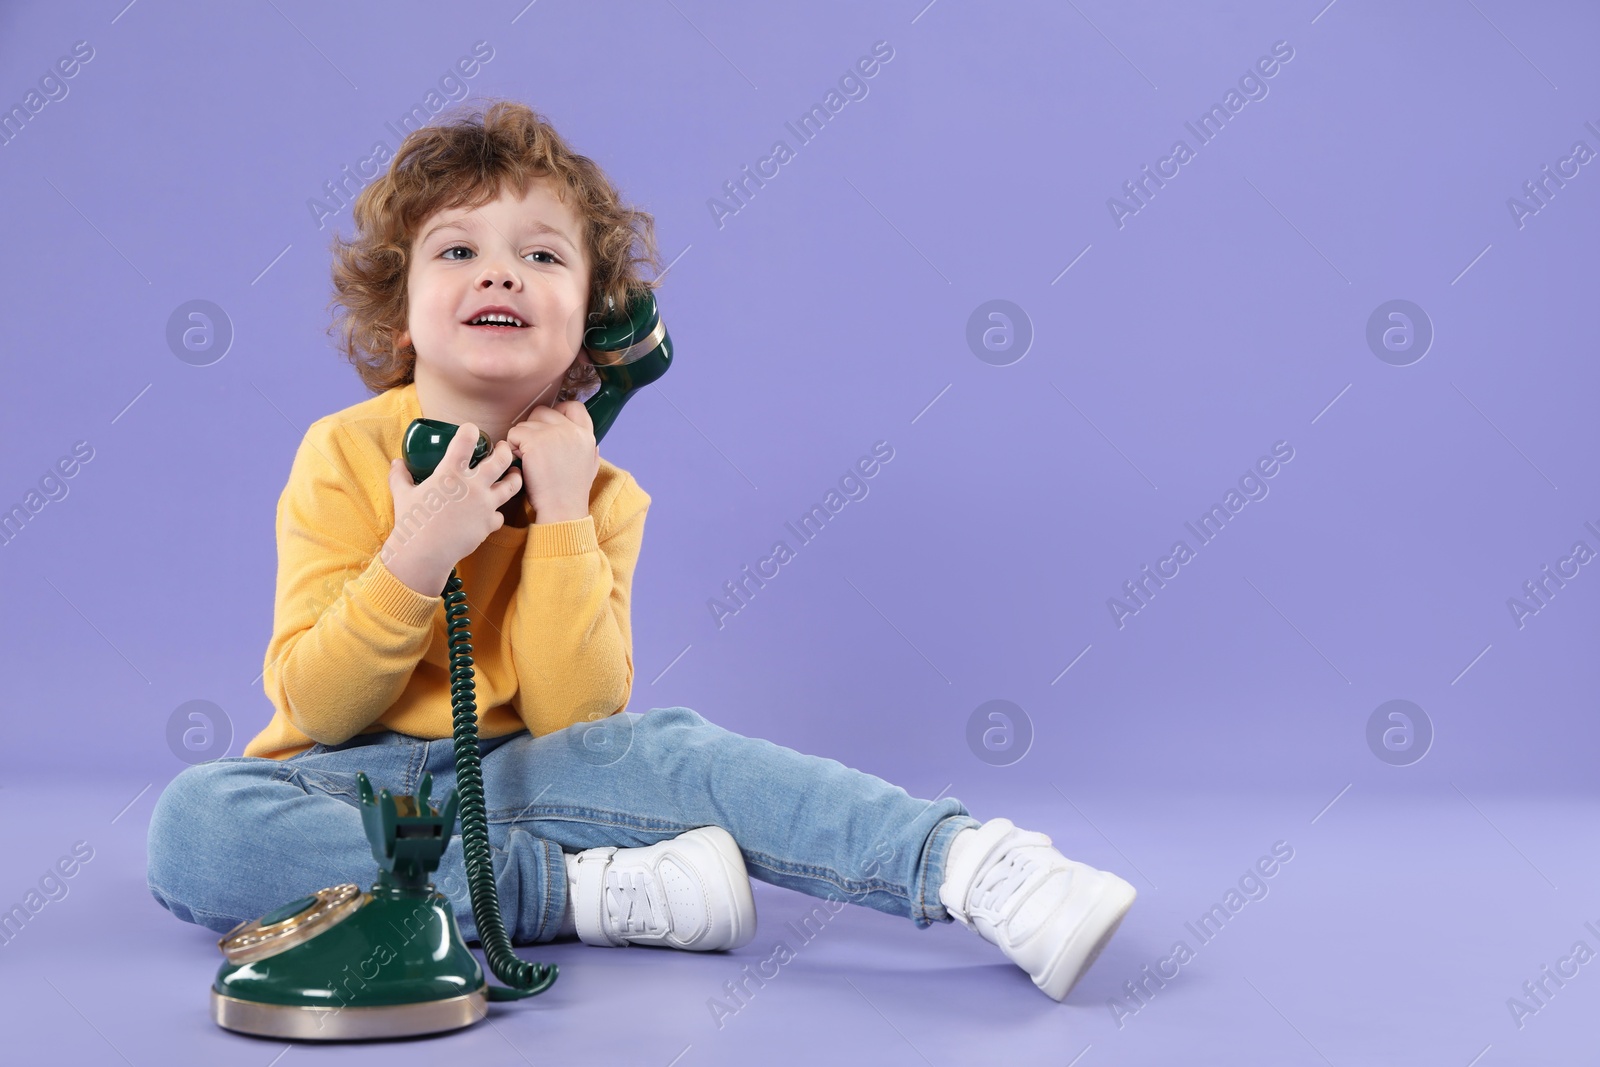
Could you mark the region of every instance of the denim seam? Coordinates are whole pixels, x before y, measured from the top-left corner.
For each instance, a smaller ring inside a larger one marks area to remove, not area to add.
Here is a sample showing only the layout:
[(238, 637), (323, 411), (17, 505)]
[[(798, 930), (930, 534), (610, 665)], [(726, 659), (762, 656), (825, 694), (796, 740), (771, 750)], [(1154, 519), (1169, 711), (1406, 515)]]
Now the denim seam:
[(425, 757), (428, 747), (428, 742), (424, 742), (420, 745), (413, 744), (409, 746), (411, 750), (404, 783), (406, 790), (406, 795), (415, 795), (420, 785), (420, 766), (425, 764)]
[[(948, 845), (944, 839), (953, 840), (954, 835), (969, 826), (981, 825), (971, 816), (951, 815), (940, 821), (929, 836), (924, 855), (918, 865), (918, 883), (916, 889), (916, 907), (924, 921), (941, 921), (926, 904), (927, 883), (935, 855), (941, 857), (941, 877), (944, 873), (943, 866), (948, 857)], [(954, 921), (940, 900), (939, 907), (949, 921)]]
[[(516, 808), (506, 807), (487, 812), (487, 821), (518, 823), (528, 821), (536, 821), (541, 818), (568, 819), (650, 831), (685, 831), (693, 828), (678, 822), (646, 819), (604, 809), (565, 805), (527, 805)], [(540, 815), (528, 815), (535, 812)]]
[[(803, 875), (831, 885), (847, 896), (864, 896), (876, 892), (886, 893), (897, 900), (911, 904), (911, 898), (899, 888), (898, 884), (877, 879), (860, 881), (844, 878), (836, 871), (830, 868), (790, 864), (763, 853), (749, 851), (747, 855), (755, 865), (778, 873)], [(849, 886), (859, 886), (863, 888), (852, 890)]]
[[(507, 819), (506, 814), (514, 809), (504, 808), (488, 814), (489, 821), (509, 822), (514, 825), (527, 821), (538, 821), (543, 818), (580, 820), (585, 823), (678, 834), (710, 824), (689, 825), (683, 822), (647, 819), (605, 809), (566, 805), (521, 806), (515, 810), (517, 817)], [(849, 884), (866, 887), (861, 892), (884, 891), (895, 892), (897, 884), (879, 879), (859, 880), (848, 879), (832, 868), (788, 863), (768, 854), (750, 851), (741, 846), (741, 851), (761, 859), (765, 868), (782, 873), (800, 874), (830, 882), (842, 889)], [(894, 893), (904, 899), (904, 893)]]
[(936, 823), (924, 846), (924, 855), (919, 857), (918, 870), (918, 880), (915, 890), (916, 902), (915, 906), (921, 919), (931, 920), (926, 903), (926, 883), (933, 856), (937, 854), (936, 849), (940, 833), (948, 819)]
[[(848, 879), (832, 868), (789, 863), (765, 853), (751, 851), (740, 846), (747, 860), (776, 873), (802, 875), (831, 885), (848, 897), (883, 892), (898, 900), (910, 903), (911, 898), (895, 883), (879, 879), (861, 880)], [(515, 825), (522, 821), (537, 821), (542, 817), (558, 818), (567, 817), (591, 824), (606, 825), (668, 833), (682, 833), (699, 827), (671, 821), (660, 825), (647, 825), (657, 822), (599, 809), (565, 806), (548, 806), (537, 808), (519, 808), (518, 813), (539, 812), (528, 820), (517, 819), (503, 820), (503, 813), (511, 809), (501, 809), (502, 820)], [(536, 838), (548, 844), (554, 845), (542, 838)]]
[[(556, 843), (547, 839), (533, 837), (542, 846), (546, 852), (544, 867), (545, 883), (540, 889), (545, 902), (540, 927), (536, 932), (537, 936), (546, 940), (552, 940), (559, 929), (565, 908), (570, 905), (569, 896), (570, 889), (566, 884), (566, 869), (563, 851)], [(563, 891), (561, 898), (563, 902), (562, 913), (557, 912), (555, 903), (556, 895), (552, 890), (552, 884), (557, 877), (562, 879)]]

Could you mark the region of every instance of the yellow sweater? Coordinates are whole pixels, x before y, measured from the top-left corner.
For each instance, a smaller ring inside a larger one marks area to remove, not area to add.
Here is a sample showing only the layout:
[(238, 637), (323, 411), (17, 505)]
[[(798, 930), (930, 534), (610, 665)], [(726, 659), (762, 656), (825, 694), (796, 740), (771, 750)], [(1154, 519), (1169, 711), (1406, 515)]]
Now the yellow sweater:
[[(273, 632), (265, 655), (264, 686), (276, 713), (244, 749), (244, 755), (284, 760), (319, 742), (331, 745), (385, 729), (434, 740), (452, 736), (448, 641), (443, 596), (424, 596), (398, 581), (378, 556), (395, 522), (387, 472), (411, 420), (422, 415), (413, 384), (408, 383), (314, 422), (297, 450), (275, 517), (278, 557)], [(526, 729), (538, 736), (622, 711), (629, 700), (634, 675), (630, 620), (631, 584), (650, 498), (629, 473), (601, 458), (590, 496), (588, 517), (559, 523), (500, 527), (456, 567), (467, 598), (480, 737), (490, 738)], [(524, 524), (532, 510), (518, 494)]]

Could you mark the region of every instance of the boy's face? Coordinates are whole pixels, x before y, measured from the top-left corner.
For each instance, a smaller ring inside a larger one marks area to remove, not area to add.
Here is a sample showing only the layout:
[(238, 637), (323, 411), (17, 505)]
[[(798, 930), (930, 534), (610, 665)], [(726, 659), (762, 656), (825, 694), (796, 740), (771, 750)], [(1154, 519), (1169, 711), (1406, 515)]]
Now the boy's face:
[[(580, 219), (557, 197), (551, 180), (538, 177), (521, 196), (503, 189), (497, 198), (474, 210), (459, 207), (438, 211), (419, 226), (407, 279), (408, 323), (399, 340), (415, 345), (418, 365), (427, 364), (428, 373), (465, 397), (503, 396), (509, 390), (543, 405), (554, 405), (561, 378), (579, 353), (585, 330), (590, 277)], [(470, 321), (489, 304), (508, 309), (524, 326), (473, 326)]]

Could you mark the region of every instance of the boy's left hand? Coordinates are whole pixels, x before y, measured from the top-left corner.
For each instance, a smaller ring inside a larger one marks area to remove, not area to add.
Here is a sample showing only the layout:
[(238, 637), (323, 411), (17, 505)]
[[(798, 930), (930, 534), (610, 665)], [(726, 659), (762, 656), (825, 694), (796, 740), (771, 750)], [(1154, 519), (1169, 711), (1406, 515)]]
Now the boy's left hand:
[(571, 400), (553, 406), (536, 406), (525, 421), (512, 426), (506, 436), (521, 464), (525, 495), (535, 513), (534, 523), (543, 524), (580, 519), (589, 514), (589, 497), (599, 466), (598, 447), (594, 437), (592, 420), (583, 402)]

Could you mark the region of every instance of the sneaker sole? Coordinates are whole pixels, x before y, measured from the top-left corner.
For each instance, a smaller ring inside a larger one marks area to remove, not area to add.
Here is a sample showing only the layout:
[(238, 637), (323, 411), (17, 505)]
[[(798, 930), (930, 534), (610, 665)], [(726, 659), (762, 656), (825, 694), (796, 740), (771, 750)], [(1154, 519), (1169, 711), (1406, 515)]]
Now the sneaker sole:
[(1036, 985), (1050, 997), (1059, 1002), (1065, 999), (1113, 937), (1137, 896), (1136, 890), (1123, 879), (1107, 874), (1108, 883), (1102, 888), (1100, 897), (1075, 933), (1043, 973), (1034, 980)]

